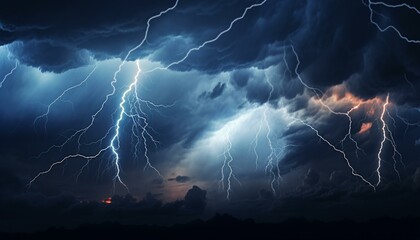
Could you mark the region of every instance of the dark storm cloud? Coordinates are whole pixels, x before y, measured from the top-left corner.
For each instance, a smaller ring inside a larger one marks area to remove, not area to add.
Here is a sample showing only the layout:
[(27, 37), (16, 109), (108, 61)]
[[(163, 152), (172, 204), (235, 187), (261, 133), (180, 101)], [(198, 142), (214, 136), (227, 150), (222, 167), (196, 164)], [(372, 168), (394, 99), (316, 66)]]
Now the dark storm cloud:
[[(296, 61), (288, 45), (293, 43), (300, 57), (301, 63), (300, 70), (308, 82), (318, 87), (328, 87), (350, 79), (348, 86), (353, 93), (364, 98), (368, 98), (389, 92), (393, 93), (392, 98), (401, 103), (408, 102), (418, 102), (415, 92), (407, 91), (413, 87), (419, 90), (418, 81), (420, 73), (417, 67), (420, 63), (417, 57), (420, 53), (420, 49), (413, 44), (408, 44), (391, 31), (381, 34), (369, 20), (369, 10), (359, 1), (286, 1), (268, 1), (264, 6), (249, 11), (245, 19), (236, 23), (230, 32), (222, 36), (219, 40), (191, 55), (183, 64), (174, 67), (180, 69), (196, 69), (212, 72), (257, 65), (261, 67), (279, 63), (284, 52), (288, 53), (286, 59), (292, 67)], [(23, 43), (14, 49), (15, 56), (26, 64), (39, 67), (44, 70), (57, 72), (86, 64), (88, 53), (97, 58), (110, 57), (121, 57), (128, 48), (138, 42), (140, 33), (144, 30), (147, 18), (172, 5), (174, 1), (159, 2), (158, 5), (151, 2), (138, 3), (127, 0), (116, 4), (109, 1), (91, 2), (75, 1), (71, 3), (58, 4), (53, 1), (44, 1), (25, 3), (22, 9), (22, 1), (5, 1), (0, 12), (2, 27), (0, 38), (2, 45), (19, 40)], [(222, 1), (180, 1), (177, 9), (154, 22), (150, 35), (150, 44), (141, 51), (134, 53), (134, 58), (151, 54), (152, 58), (165, 64), (184, 55), (187, 49), (213, 37), (224, 28), (248, 6), (255, 1), (235, 1), (227, 4)], [(409, 34), (416, 36), (411, 23), (406, 28), (407, 18), (398, 12), (377, 8), (377, 12), (387, 14)], [(235, 73), (233, 81), (236, 87), (243, 87), (248, 83), (244, 73)], [(263, 102), (266, 90), (258, 89), (260, 93), (251, 92), (247, 95), (250, 101)], [(410, 87), (404, 79), (404, 75), (413, 83)], [(283, 95), (291, 94), (291, 91), (283, 91)], [(222, 24), (219, 19), (227, 19)], [(201, 31), (205, 25), (206, 33)], [(172, 24), (176, 18), (177, 24)], [(400, 92), (407, 92), (403, 96)], [(173, 46), (163, 51), (168, 46)], [(174, 45), (170, 44), (179, 41)]]
[(206, 206), (207, 202), (206, 196), (207, 192), (203, 190), (196, 186), (193, 186), (187, 193), (184, 198), (185, 204), (185, 208), (188, 210), (195, 212), (203, 212)]
[(190, 181), (190, 177), (186, 176), (176, 176), (178, 177), (168, 179), (168, 181), (175, 181), (179, 183), (184, 183)]
[(318, 173), (315, 171), (309, 168), (303, 180), (302, 185), (304, 187), (308, 187), (306, 186), (312, 187), (319, 182), (320, 177)]
[[(230, 32), (208, 46), (193, 54), (182, 64), (175, 66), (172, 70), (195, 70), (188, 73), (172, 71), (163, 72), (143, 84), (152, 91), (141, 93), (142, 97), (166, 104), (180, 100), (173, 107), (163, 109), (161, 113), (147, 112), (147, 116), (161, 143), (158, 150), (150, 150), (152, 154), (178, 143), (188, 150), (215, 125), (236, 114), (238, 108), (246, 108), (248, 102), (260, 104), (284, 99), (289, 113), (304, 109), (302, 117), (311, 120), (323, 136), (333, 141), (342, 138), (347, 132), (347, 119), (336, 116), (319, 116), (320, 109), (309, 105), (308, 97), (294, 72), (297, 62), (289, 44), (295, 47), (301, 62), (298, 70), (307, 84), (324, 89), (345, 82), (344, 86), (358, 97), (369, 98), (390, 92), (391, 100), (399, 105), (418, 105), (420, 48), (401, 39), (393, 32), (380, 33), (369, 21), (369, 10), (359, 1), (322, 0), (318, 1), (270, 0), (264, 6), (249, 11), (245, 19), (237, 22)], [(93, 59), (121, 58), (131, 47), (136, 45), (143, 35), (147, 18), (172, 5), (175, 1), (144, 2), (134, 1), (72, 1), (68, 2), (8, 0), (3, 2), (0, 11), (0, 45), (8, 44), (9, 50), (21, 63), (39, 68), (43, 71), (61, 72), (91, 63)], [(419, 201), (417, 189), (410, 189), (410, 184), (419, 182), (417, 158), (420, 154), (418, 134), (420, 130), (411, 128), (407, 133), (398, 130), (406, 128), (397, 118), (394, 136), (407, 166), (401, 173), (403, 183), (401, 189), (388, 185), (375, 196), (370, 188), (353, 176), (342, 156), (316, 137), (315, 133), (305, 126), (292, 126), (279, 137), (296, 146), (286, 153), (279, 166), (282, 174), (293, 173), (295, 168), (310, 167), (296, 182), (304, 185), (293, 194), (281, 197), (277, 209), (293, 216), (315, 209), (310, 216), (322, 216), (330, 206), (337, 209), (356, 204), (356, 209), (370, 210), (381, 196), (387, 199), (380, 203), (383, 208), (392, 207), (401, 200), (410, 202), (404, 209), (405, 213)], [(206, 192), (194, 186), (183, 199), (165, 204), (151, 193), (138, 203), (130, 196), (116, 197), (110, 213), (97, 203), (82, 203), (60, 192), (54, 198), (37, 194), (18, 196), (27, 180), (10, 173), (14, 168), (0, 168), (2, 196), (7, 196), (0, 215), (16, 221), (40, 217), (51, 221), (60, 213), (76, 218), (91, 214), (101, 220), (104, 215), (122, 219), (126, 217), (137, 217), (136, 213), (171, 214), (201, 213), (207, 206)], [(151, 60), (166, 64), (183, 56), (188, 49), (212, 38), (229, 25), (230, 21), (241, 15), (244, 8), (257, 1), (182, 1), (176, 10), (153, 22), (147, 44), (130, 58), (149, 56)], [(374, 122), (372, 137), (358, 136), (357, 132), (365, 120), (363, 115), (353, 114), (352, 133), (366, 152), (361, 159), (356, 158), (353, 145), (347, 141), (341, 146), (348, 151), (353, 165), (364, 176), (375, 177), (379, 132), (379, 121)], [(8, 140), (1, 149), (22, 153), (22, 142), (38, 151), (41, 138), (32, 134), (33, 114), (11, 133), (5, 133)], [(416, 25), (391, 11), (383, 12), (397, 23), (404, 23), (404, 31), (411, 35)], [(383, 170), (385, 184), (398, 178), (392, 168), (392, 160), (389, 156)], [(121, 141), (121, 156), (125, 159), (132, 159), (130, 141)], [(270, 202), (278, 199), (270, 190), (260, 190), (258, 200)], [(153, 163), (178, 163), (171, 152), (159, 158), (153, 158)], [(56, 159), (51, 158), (31, 166), (30, 175)], [(212, 84), (202, 83), (230, 71), (230, 79), (226, 84), (223, 76)], [(276, 67), (273, 75), (263, 76), (258, 70)], [(187, 175), (168, 180), (183, 183), (191, 181)], [(84, 112), (93, 112), (93, 100), (82, 106)], [(403, 109), (400, 114), (410, 120), (417, 116)], [(163, 179), (148, 181), (158, 188), (164, 185)], [(128, 137), (129, 126), (121, 132), (121, 139)], [(14, 84), (15, 89), (21, 89), (27, 79)], [(128, 172), (131, 165), (125, 161), (121, 165)], [(110, 105), (118, 107), (117, 99), (110, 99)], [(90, 87), (88, 91), (102, 91), (101, 87)], [(274, 91), (269, 99), (271, 89), (267, 80), (274, 85)], [(39, 185), (47, 185), (54, 181), (48, 179)], [(89, 92), (91, 99), (102, 100)], [(12, 222), (3, 222), (2, 226), (11, 226)], [(48, 177), (63, 179), (60, 174)], [(54, 132), (58, 128), (49, 127), (49, 132)], [(283, 53), (290, 70), (283, 62)], [(197, 101), (201, 96), (209, 101)], [(203, 177), (208, 179), (211, 174), (205, 173)], [(368, 199), (366, 206), (360, 199)], [(26, 162), (33, 160), (25, 155)]]
[(226, 87), (226, 84), (224, 83), (219, 82), (213, 89), (211, 93), (209, 94), (209, 98), (213, 99), (220, 96), (223, 92)]
[[(381, 123), (377, 121), (377, 115), (368, 117), (364, 114), (368, 109), (361, 109), (360, 113), (351, 115), (353, 121), (351, 134), (358, 142), (363, 151), (356, 155), (356, 149), (353, 143), (347, 140), (341, 145), (339, 141), (345, 136), (348, 131), (348, 123), (345, 118), (338, 117), (333, 115), (327, 116), (323, 114), (318, 114), (316, 109), (311, 110), (307, 109), (302, 119), (316, 128), (323, 137), (340, 148), (344, 149), (347, 157), (350, 159), (351, 166), (355, 167), (356, 171), (364, 176), (371, 176), (372, 172), (376, 169), (378, 162), (377, 152), (379, 151), (379, 145), (382, 136), (380, 131)], [(295, 167), (306, 165), (319, 167), (318, 171), (325, 172), (340, 171), (329, 176), (337, 185), (343, 180), (341, 174), (349, 175), (350, 171), (342, 155), (334, 150), (323, 141), (318, 138), (313, 130), (304, 125), (297, 124), (288, 129), (282, 136), (291, 144), (298, 146), (289, 150), (282, 160), (281, 169), (286, 172)], [(404, 132), (406, 125), (401, 121), (397, 120), (393, 132), (393, 136), (398, 143), (398, 151), (405, 152), (403, 160), (407, 167), (402, 166), (399, 162), (397, 167), (400, 171), (402, 178), (408, 178), (415, 170), (419, 165), (416, 155), (419, 154), (420, 149), (415, 147), (415, 142), (420, 131), (415, 127), (408, 132)], [(387, 176), (388, 181), (398, 181), (398, 177), (392, 167), (387, 166), (382, 169), (382, 174)], [(393, 162), (391, 148), (388, 144), (384, 151), (383, 158), (386, 162)], [(371, 122), (372, 126), (369, 134), (362, 134), (358, 133), (361, 127), (364, 122)], [(405, 111), (402, 107), (399, 112), (405, 116)], [(390, 109), (391, 114), (395, 116), (394, 110)], [(375, 178), (370, 177), (370, 181), (376, 181)], [(393, 119), (389, 118), (390, 124)], [(359, 181), (356, 177), (354, 181)]]
[(235, 87), (241, 88), (247, 85), (248, 82), (250, 77), (251, 77), (251, 72), (248, 70), (242, 69), (234, 72), (232, 77), (231, 79)]
[(339, 185), (343, 183), (346, 179), (346, 178), (345, 174), (341, 171), (334, 171), (330, 174), (329, 179), (330, 183), (334, 185)]
[(259, 197), (262, 199), (267, 200), (272, 200), (274, 199), (274, 195), (273, 192), (265, 189), (261, 189), (259, 193)]
[(208, 92), (204, 92), (198, 97), (201, 98), (214, 99), (218, 97), (222, 94), (226, 87), (226, 84), (221, 82), (219, 82), (213, 89), (212, 91)]
[[(78, 51), (88, 51), (93, 56), (98, 59), (123, 56), (127, 50), (138, 43), (145, 30), (147, 19), (172, 6), (176, 1), (160, 1), (158, 5), (152, 1), (141, 2), (129, 0), (125, 0), (117, 3), (110, 1), (74, 1), (70, 3), (57, 4), (53, 1), (33, 1), (29, 3), (21, 1), (5, 1), (0, 14), (0, 22), (2, 27), (0, 31), (0, 45), (21, 41), (24, 45), (31, 41), (48, 41), (53, 44), (44, 46), (46, 51), (51, 52), (50, 56), (60, 58), (59, 54), (53, 54), (54, 46), (61, 46)], [(139, 52), (134, 53), (135, 58), (149, 54), (151, 50), (155, 51), (158, 46), (166, 46), (178, 39), (180, 43), (172, 46), (181, 46), (180, 53), (171, 48), (164, 52), (157, 60), (163, 62), (171, 61), (170, 56), (184, 55), (185, 45), (182, 38), (190, 38), (194, 45), (200, 45), (204, 38), (214, 37), (214, 33), (220, 31), (220, 17), (225, 16), (229, 13), (239, 17), (245, 6), (252, 2), (234, 1), (227, 4), (222, 1), (180, 1), (178, 8), (174, 11), (165, 15), (166, 19), (155, 20), (149, 36), (149, 45)], [(24, 56), (15, 55), (22, 62), (36, 67), (48, 65), (48, 61), (43, 63), (43, 57), (37, 57), (38, 62), (25, 62)], [(44, 69), (58, 72), (67, 70), (51, 66)], [(24, 54), (34, 55), (38, 52), (27, 53), (34, 48), (25, 48)], [(206, 34), (202, 34), (203, 25), (207, 30)], [(223, 25), (227, 27), (229, 23), (227, 20)], [(76, 66), (69, 65), (68, 69)]]
[(37, 66), (43, 71), (52, 71), (59, 72), (89, 64), (91, 61), (91, 57), (88, 51), (75, 48), (65, 45), (58, 45), (53, 41), (32, 41), (32, 40), (24, 43), (20, 42), (13, 44), (9, 47), (10, 51), (13, 55), (18, 56), (19, 61), (31, 66)]
[(264, 221), (280, 221), (292, 218), (315, 219), (327, 221), (346, 219), (352, 219), (357, 221), (381, 217), (390, 217), (397, 218), (409, 216), (418, 216), (420, 213), (417, 203), (420, 198), (420, 188), (417, 186), (413, 186), (413, 178), (407, 178), (400, 182), (386, 183), (377, 188), (376, 192), (370, 187), (353, 180), (349, 181), (345, 184), (338, 184), (333, 183), (327, 179), (320, 179), (315, 186), (306, 188), (298, 187), (293, 191), (271, 198), (271, 191), (261, 190), (259, 198), (252, 200), (239, 200), (234, 202), (235, 207), (232, 207), (226, 211), (241, 217), (248, 217), (250, 212), (254, 213), (254, 219)]

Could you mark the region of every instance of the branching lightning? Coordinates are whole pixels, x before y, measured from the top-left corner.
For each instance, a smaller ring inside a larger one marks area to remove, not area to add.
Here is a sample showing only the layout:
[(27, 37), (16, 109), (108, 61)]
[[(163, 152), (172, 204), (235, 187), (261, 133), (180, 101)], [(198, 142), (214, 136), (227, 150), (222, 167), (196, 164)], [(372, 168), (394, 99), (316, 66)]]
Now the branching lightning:
[(354, 144), (356, 148), (356, 149), (355, 153), (357, 158), (359, 158), (358, 152), (360, 151), (366, 155), (365, 151), (361, 148), (360, 148), (358, 143), (352, 136), (352, 132), (351, 134), (352, 129), (352, 125), (353, 123), (352, 119), (350, 115), (352, 112), (360, 107), (361, 103), (358, 104), (345, 113), (345, 114), (347, 117), (349, 122), (348, 127), (348, 131), (344, 138), (340, 140), (340, 142), (342, 146), (343, 149), (345, 147), (343, 146), (346, 139), (347, 139), (351, 140)]
[(389, 93), (386, 98), (386, 100), (382, 107), (381, 116), (380, 114), (381, 127), (382, 139), (380, 143), (380, 147), (378, 153), (377, 152), (378, 163), (376, 171), (377, 173), (378, 179), (376, 185), (378, 186), (381, 182), (382, 177), (380, 172), (382, 165), (382, 160), (383, 162), (382, 156), (385, 143), (388, 142), (392, 145), (393, 153), (392, 157), (394, 162), (393, 166), (395, 171), (398, 176), (398, 177), (401, 181), (401, 177), (399, 172), (397, 168), (397, 161), (396, 156), (398, 155), (400, 161), (403, 166), (405, 165), (402, 161), (402, 155), (397, 149), (396, 143), (393, 136), (392, 132), (387, 124), (385, 120), (385, 114), (388, 110), (387, 111), (387, 107), (389, 104)]
[[(342, 112), (337, 112), (333, 110), (327, 105), (322, 101), (321, 97), (324, 93), (319, 89), (311, 87), (304, 82), (300, 75), (298, 71), (300, 63), (299, 57), (292, 44), (291, 48), (296, 58), (297, 63), (294, 70), (295, 74), (298, 79), (302, 84), (304, 86), (308, 89), (314, 92), (319, 99), (322, 106), (326, 108), (330, 113), (337, 115), (343, 115), (347, 117), (349, 121), (348, 130), (346, 136), (341, 140), (341, 144), (347, 138), (351, 139), (355, 143), (356, 147), (356, 151), (360, 149), (357, 143), (351, 136), (351, 131), (352, 119), (349, 114), (360, 106), (357, 105), (349, 110), (349, 111), (344, 113)], [(345, 160), (347, 165), (351, 171), (352, 175), (353, 175), (359, 178), (370, 186), (375, 190), (376, 189), (374, 185), (360, 174), (356, 172), (349, 159), (344, 151), (339, 149), (333, 144), (320, 135), (318, 130), (316, 129), (308, 123), (296, 118), (300, 122), (305, 125), (311, 128), (321, 140), (328, 144), (333, 150), (341, 154)]]
[[(267, 107), (264, 109), (263, 116), (263, 121), (265, 124), (265, 128), (267, 129), (266, 138), (268, 143), (270, 154), (269, 152), (268, 159), (265, 169), (266, 172), (270, 172), (272, 178), (270, 184), (271, 189), (274, 195), (276, 194), (275, 188), (274, 187), (274, 183), (277, 181), (278, 182), (281, 178), (278, 159), (276, 156), (274, 146), (273, 144), (270, 136), (271, 132), (271, 128), (267, 118), (268, 105)], [(267, 101), (267, 106), (272, 97), (272, 95), (274, 91), (274, 87), (270, 80), (265, 75), (265, 79), (267, 83), (270, 87), (270, 91), (269, 94)]]
[(384, 32), (388, 30), (392, 30), (397, 33), (399, 37), (409, 43), (413, 43), (417, 44), (420, 43), (420, 40), (415, 39), (411, 39), (405, 35), (400, 32), (396, 26), (392, 25), (391, 24), (384, 27), (381, 27), (374, 19), (374, 15), (377, 14), (376, 11), (373, 10), (373, 6), (381, 6), (389, 8), (405, 8), (414, 11), (415, 13), (420, 15), (420, 11), (417, 8), (410, 5), (406, 3), (396, 4), (390, 4), (383, 2), (379, 1), (379, 2), (368, 0), (367, 4), (363, 1), (364, 4), (368, 6), (370, 13), (370, 22), (375, 25), (378, 29), (379, 31)]
[(267, 0), (264, 0), (260, 3), (254, 4), (246, 8), (243, 12), (241, 16), (236, 18), (230, 23), (229, 27), (222, 31), (215, 37), (202, 43), (202, 44), (197, 47), (191, 48), (184, 56), (184, 57), (177, 61), (175, 61), (171, 63), (164, 67), (158, 67), (147, 71), (144, 73), (149, 73), (153, 72), (157, 70), (167, 70), (174, 66), (179, 64), (183, 62), (189, 57), (192, 52), (198, 51), (207, 45), (216, 41), (223, 35), (230, 31), (235, 23), (238, 21), (243, 19), (246, 15), (248, 11), (256, 7), (257, 7), (261, 6), (265, 4)]
[[(376, 187), (380, 185), (382, 177), (381, 174), (381, 170), (383, 159), (383, 151), (385, 143), (389, 142), (393, 150), (392, 158), (394, 162), (393, 167), (399, 179), (402, 179), (397, 168), (397, 156), (402, 166), (403, 165), (402, 158), (402, 154), (398, 151), (396, 143), (391, 130), (385, 120), (385, 115), (388, 111), (389, 99), (389, 93), (387, 96), (385, 101), (382, 106), (381, 114), (379, 118), (381, 123), (381, 133), (382, 137), (377, 155), (377, 159), (378, 159), (376, 171), (377, 177), (377, 181), (375, 184), (370, 181), (357, 172), (352, 165), (346, 153), (343, 148), (344, 148), (343, 144), (346, 139), (348, 139), (356, 146), (356, 157), (359, 158), (358, 152), (366, 153), (360, 148), (358, 143), (352, 136), (352, 127), (353, 121), (350, 114), (360, 108), (360, 106), (365, 102), (359, 102), (356, 104), (346, 112), (339, 112), (335, 111), (322, 100), (323, 92), (319, 89), (311, 87), (302, 80), (298, 71), (300, 61), (297, 53), (292, 44), (291, 48), (296, 58), (297, 63), (294, 71), (297, 78), (304, 87), (312, 91), (317, 97), (321, 106), (327, 109), (332, 114), (346, 116), (349, 122), (346, 135), (340, 140), (342, 150), (338, 148), (335, 145), (323, 137), (315, 127), (307, 122), (295, 117), (295, 120), (298, 121), (312, 129), (321, 140), (326, 143), (335, 151), (341, 154), (345, 160), (352, 174), (360, 179), (376, 190)], [(389, 114), (395, 125), (395, 120)]]
[[(37, 176), (30, 181), (29, 186), (39, 177), (50, 172), (53, 168), (55, 166), (65, 162), (69, 159), (74, 158), (81, 158), (87, 160), (87, 162), (100, 156), (104, 151), (111, 150), (114, 156), (113, 162), (115, 166), (116, 174), (114, 177), (114, 183), (117, 179), (128, 191), (127, 185), (122, 180), (120, 176), (121, 169), (120, 166), (120, 158), (118, 153), (119, 145), (120, 124), (125, 113), (124, 102), (125, 104), (127, 94), (131, 92), (137, 82), (140, 69), (137, 61), (138, 70), (133, 82), (129, 86), (124, 93), (121, 99), (119, 106), (121, 110), (118, 121), (117, 119), (116, 125), (112, 126), (102, 138), (98, 141), (102, 142), (107, 137), (110, 132), (110, 129), (115, 129), (115, 133), (110, 143), (107, 147), (100, 149), (97, 154), (90, 156), (86, 156), (78, 153), (76, 154), (67, 156), (59, 161), (53, 163), (47, 171), (40, 172)], [(179, 0), (176, 0), (175, 4), (171, 7), (148, 19), (144, 36), (141, 42), (133, 48), (129, 50), (125, 57), (114, 74), (111, 83), (112, 91), (107, 94), (99, 109), (92, 115), (90, 123), (86, 127), (76, 131), (60, 145), (55, 145), (51, 147), (46, 151), (42, 152), (39, 156), (47, 153), (54, 148), (61, 148), (71, 141), (77, 138), (79, 149), (80, 151), (80, 139), (93, 125), (97, 117), (102, 111), (110, 98), (115, 95), (116, 91), (117, 76), (121, 71), (123, 66), (128, 60), (131, 54), (143, 45), (147, 38), (151, 21), (176, 8)], [(142, 127), (143, 131), (143, 140), (146, 140), (145, 135), (150, 135), (147, 131), (147, 121), (144, 121), (146, 125)], [(147, 166), (152, 167), (147, 156)], [(144, 142), (145, 147), (147, 150), (147, 142)]]
[[(121, 160), (118, 151), (120, 147), (120, 140), (121, 124), (125, 117), (129, 117), (134, 122), (133, 131), (133, 135), (137, 140), (141, 137), (144, 147), (144, 155), (147, 162), (145, 168), (152, 168), (158, 175), (162, 177), (160, 173), (151, 163), (148, 154), (147, 139), (151, 140), (156, 146), (158, 143), (148, 131), (150, 127), (145, 114), (140, 105), (142, 103), (149, 107), (168, 107), (172, 105), (162, 105), (156, 104), (138, 97), (137, 86), (140, 71), (139, 61), (136, 61), (137, 69), (138, 70), (134, 79), (124, 92), (119, 103), (119, 117), (115, 123), (102, 138), (90, 144), (104, 141), (112, 131), (115, 131), (109, 145), (99, 150), (97, 154), (90, 156), (79, 154), (70, 155), (65, 157), (59, 161), (55, 162), (45, 171), (41, 172), (29, 182), (29, 186), (39, 177), (50, 172), (56, 166), (65, 162), (69, 159), (76, 158), (81, 158), (86, 160), (87, 164), (92, 160), (98, 157), (106, 151), (111, 150), (113, 157), (113, 162), (116, 172), (114, 179), (114, 184), (116, 180), (123, 185), (128, 190), (127, 186), (123, 181), (120, 175), (121, 171)], [(52, 146), (46, 151), (42, 152), (39, 156), (43, 155), (55, 148), (61, 148), (76, 138), (80, 149), (82, 136), (92, 127), (98, 115), (100, 114), (111, 97), (115, 95), (116, 91), (117, 76), (122, 70), (123, 65), (128, 61), (129, 56), (143, 45), (147, 38), (151, 20), (158, 18), (169, 11), (175, 9), (178, 4), (177, 0), (173, 6), (148, 19), (147, 26), (143, 40), (136, 46), (129, 51), (114, 74), (113, 79), (111, 82), (112, 91), (106, 95), (100, 107), (91, 117), (90, 123), (84, 128), (77, 130), (61, 144)], [(229, 27), (222, 31), (215, 37), (202, 43), (197, 47), (192, 48), (179, 60), (171, 63), (164, 67), (157, 67), (142, 73), (145, 74), (160, 70), (167, 70), (176, 65), (181, 63), (187, 59), (193, 51), (197, 51), (209, 44), (218, 40), (221, 36), (230, 31), (235, 23), (245, 17), (247, 12), (252, 9), (263, 5), (268, 0), (265, 0), (260, 3), (254, 4), (246, 8), (240, 16), (231, 21)], [(231, 147), (226, 149), (226, 158), (224, 166), (229, 168), (227, 194), (227, 198), (230, 198), (231, 186), (231, 179), (233, 178), (237, 180), (235, 176), (231, 165), (233, 158), (229, 151)], [(124, 106), (127, 102), (131, 108), (128, 109)], [(139, 144), (135, 144), (136, 150)]]
[[(239, 180), (236, 177), (233, 171), (232, 165), (231, 164), (233, 163), (234, 159), (231, 153), (232, 145), (232, 143), (230, 139), (230, 132), (231, 130), (229, 126), (226, 131), (225, 140), (226, 138), (226, 146), (223, 153), (224, 160), (221, 169), (221, 178), (219, 182), (219, 186), (223, 191), (226, 188), (226, 199), (230, 201), (230, 196), (232, 189), (232, 179), (236, 180), (239, 184), (241, 184)], [(227, 177), (225, 177), (225, 170), (227, 167)], [(227, 187), (225, 187), (225, 181), (227, 186)]]
[(302, 119), (294, 118), (314, 131), (318, 137), (320, 139), (328, 145), (335, 151), (341, 154), (342, 156), (345, 160), (347, 164), (351, 171), (351, 174), (359, 178), (370, 186), (375, 190), (376, 190), (376, 187), (369, 181), (362, 176), (363, 175), (358, 174), (352, 166), (349, 159), (344, 151), (337, 148), (329, 141), (326, 139), (321, 135), (320, 134), (318, 130), (311, 125), (301, 120)]

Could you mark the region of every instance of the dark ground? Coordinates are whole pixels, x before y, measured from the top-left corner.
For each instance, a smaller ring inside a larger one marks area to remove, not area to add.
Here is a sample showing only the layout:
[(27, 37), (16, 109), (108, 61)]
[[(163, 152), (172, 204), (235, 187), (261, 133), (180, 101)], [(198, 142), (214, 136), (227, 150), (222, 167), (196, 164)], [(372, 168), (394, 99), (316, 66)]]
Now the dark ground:
[(356, 239), (396, 239), (400, 240), (405, 239), (420, 239), (420, 218), (409, 218), (399, 219), (381, 218), (363, 222), (345, 221), (329, 222), (311, 221), (300, 219), (289, 220), (284, 222), (275, 224), (267, 223), (256, 223), (252, 220), (239, 220), (227, 215), (218, 215), (207, 221), (198, 220), (185, 224), (168, 227), (140, 225), (142, 226), (124, 225), (109, 222), (95, 225), (83, 225), (75, 229), (53, 228), (43, 232), (25, 233), (0, 233), (0, 239), (103, 239), (196, 239), (305, 239), (335, 239), (339, 240)]

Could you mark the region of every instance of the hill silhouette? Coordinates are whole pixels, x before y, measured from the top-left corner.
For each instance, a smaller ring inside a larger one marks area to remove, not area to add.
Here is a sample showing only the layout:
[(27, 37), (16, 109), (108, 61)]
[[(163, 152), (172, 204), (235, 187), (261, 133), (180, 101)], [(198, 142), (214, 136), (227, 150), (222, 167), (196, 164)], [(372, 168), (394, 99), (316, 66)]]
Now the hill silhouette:
[(328, 222), (312, 221), (301, 219), (292, 219), (279, 223), (256, 223), (251, 219), (241, 220), (225, 214), (223, 215), (218, 214), (207, 221), (198, 220), (185, 224), (179, 224), (168, 227), (153, 225), (122, 225), (118, 223), (108, 222), (98, 224), (82, 225), (74, 229), (56, 228), (51, 228), (47, 231), (30, 233), (4, 233), (0, 234), (0, 239), (112, 239), (120, 239), (124, 238), (137, 239), (237, 239), (262, 239), (266, 238), (275, 239), (338, 239), (342, 240), (351, 239), (419, 239), (420, 218), (411, 218), (397, 219), (385, 218), (375, 219), (363, 222), (345, 221)]

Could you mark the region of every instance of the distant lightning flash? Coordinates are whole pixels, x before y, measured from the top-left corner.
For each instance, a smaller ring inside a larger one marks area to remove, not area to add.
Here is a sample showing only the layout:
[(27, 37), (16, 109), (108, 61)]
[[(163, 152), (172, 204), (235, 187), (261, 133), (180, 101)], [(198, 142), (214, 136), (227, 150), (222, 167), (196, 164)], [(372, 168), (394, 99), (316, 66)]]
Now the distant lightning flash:
[(257, 171), (259, 164), (259, 155), (257, 150), (258, 146), (259, 138), (262, 128), (262, 125), (263, 119), (261, 119), (256, 133), (254, 138), (252, 142), (251, 143), (254, 147), (253, 146), (253, 151), (255, 158), (255, 168)]
[(274, 87), (270, 80), (269, 80), (267, 76), (265, 76), (266, 83), (270, 86), (270, 90), (269, 95), (267, 99), (267, 105), (263, 113), (263, 121), (267, 130), (266, 137), (266, 139), (268, 143), (270, 154), (269, 152), (268, 159), (265, 169), (266, 172), (270, 172), (272, 178), (270, 184), (271, 189), (273, 194), (275, 195), (276, 191), (274, 187), (274, 183), (275, 183), (277, 179), (277, 183), (281, 178), (278, 159), (276, 156), (274, 146), (271, 139), (270, 135), (272, 130), (268, 121), (267, 117), (268, 105), (274, 91)]
[[(379, 1), (379, 2), (368, 0), (367, 6), (368, 6), (370, 13), (370, 22), (376, 26), (379, 31), (384, 32), (388, 30), (392, 30), (397, 33), (399, 37), (409, 43), (413, 43), (418, 44), (420, 43), (420, 40), (415, 39), (411, 39), (403, 34), (398, 30), (398, 28), (391, 24), (384, 27), (382, 27), (374, 20), (374, 16), (376, 12), (373, 10), (372, 6), (381, 6), (389, 8), (405, 8), (413, 11), (420, 16), (420, 12), (417, 8), (410, 5), (406, 3), (396, 4), (390, 4), (383, 2)], [(366, 5), (364, 1), (362, 2)]]
[[(230, 127), (228, 127), (226, 131), (226, 135), (225, 138), (227, 143), (223, 153), (224, 159), (223, 164), (221, 168), (221, 178), (219, 182), (220, 186), (224, 191), (225, 189), (225, 181), (227, 186), (226, 189), (226, 199), (230, 201), (230, 196), (232, 189), (232, 179), (234, 179), (240, 184), (241, 184), (237, 178), (236, 177), (233, 171), (232, 165), (231, 165), (234, 160), (234, 159), (231, 153), (232, 145), (232, 143), (230, 139)], [(228, 172), (227, 176), (225, 180), (225, 171), (226, 167)]]
[(4, 83), (7, 79), (8, 77), (12, 75), (14, 71), (18, 68), (19, 64), (19, 61), (17, 60), (16, 59), (15, 66), (5, 75), (0, 83), (0, 88), (2, 87)]

